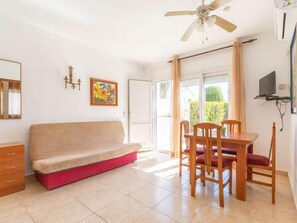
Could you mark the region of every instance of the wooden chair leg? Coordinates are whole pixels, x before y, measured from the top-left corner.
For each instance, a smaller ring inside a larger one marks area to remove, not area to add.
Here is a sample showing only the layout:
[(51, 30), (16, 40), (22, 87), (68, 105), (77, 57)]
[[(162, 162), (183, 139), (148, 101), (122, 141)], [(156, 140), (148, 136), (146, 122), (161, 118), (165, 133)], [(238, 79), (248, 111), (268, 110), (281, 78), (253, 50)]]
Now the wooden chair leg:
[(229, 194), (232, 194), (232, 165), (229, 170)]
[(276, 187), (275, 182), (276, 184), (275, 179), (275, 173), (272, 173), (272, 204), (275, 204), (275, 195)]
[(195, 197), (196, 185), (196, 183), (193, 183), (193, 185), (191, 185), (191, 196)]
[[(205, 176), (205, 168), (203, 167), (201, 167), (201, 174), (204, 178)], [(202, 179), (201, 177), (201, 182), (204, 187), (205, 185), (205, 179)]]
[(180, 154), (179, 161), (179, 174), (180, 178), (182, 175), (181, 171), (182, 173), (182, 154)]
[(224, 189), (223, 182), (223, 178), (222, 173), (218, 173), (219, 177), (219, 193), (220, 207), (224, 207), (224, 196), (223, 187)]

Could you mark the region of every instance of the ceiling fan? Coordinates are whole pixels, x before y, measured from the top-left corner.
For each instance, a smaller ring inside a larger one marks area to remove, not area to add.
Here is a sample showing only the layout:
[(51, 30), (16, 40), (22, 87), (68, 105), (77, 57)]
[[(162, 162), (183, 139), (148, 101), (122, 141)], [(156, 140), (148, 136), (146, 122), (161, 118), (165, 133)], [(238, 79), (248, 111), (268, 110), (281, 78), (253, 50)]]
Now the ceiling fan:
[(190, 36), (195, 29), (200, 32), (204, 32), (205, 30), (205, 24), (206, 24), (210, 27), (211, 27), (215, 24), (225, 30), (229, 32), (233, 32), (237, 27), (236, 25), (226, 20), (219, 16), (215, 15), (210, 15), (211, 12), (232, 1), (233, 0), (216, 0), (212, 2), (212, 3), (208, 5), (204, 4), (204, 0), (202, 0), (202, 5), (199, 6), (196, 10), (197, 11), (171, 11), (166, 13), (165, 16), (172, 16), (191, 15), (195, 15), (198, 17), (189, 27), (181, 39), (181, 41), (187, 41)]

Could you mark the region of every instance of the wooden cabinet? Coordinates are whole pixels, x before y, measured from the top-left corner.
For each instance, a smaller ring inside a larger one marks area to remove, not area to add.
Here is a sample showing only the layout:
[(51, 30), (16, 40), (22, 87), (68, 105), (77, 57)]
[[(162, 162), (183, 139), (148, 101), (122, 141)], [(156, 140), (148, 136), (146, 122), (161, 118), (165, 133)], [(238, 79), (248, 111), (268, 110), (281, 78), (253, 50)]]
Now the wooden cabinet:
[(26, 189), (25, 188), (24, 161), (24, 145), (19, 143), (7, 143), (5, 144), (0, 144), (0, 196), (2, 196)]

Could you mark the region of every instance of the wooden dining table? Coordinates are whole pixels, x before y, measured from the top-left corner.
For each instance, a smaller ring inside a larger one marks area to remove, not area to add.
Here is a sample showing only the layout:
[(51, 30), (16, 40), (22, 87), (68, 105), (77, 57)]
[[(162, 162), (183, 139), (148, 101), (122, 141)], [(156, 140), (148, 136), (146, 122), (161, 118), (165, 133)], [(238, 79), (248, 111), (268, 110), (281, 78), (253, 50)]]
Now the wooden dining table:
[[(237, 153), (236, 168), (236, 198), (245, 202), (246, 198), (246, 157), (247, 153), (253, 153), (253, 142), (257, 139), (258, 135), (257, 133), (231, 133), (233, 134), (221, 135), (221, 146), (227, 148), (231, 148), (236, 149)], [(195, 179), (196, 171), (196, 150), (193, 144), (193, 133), (189, 133), (184, 135), (184, 137), (190, 139), (190, 180), (191, 186), (195, 182), (196, 178)], [(202, 137), (198, 133), (197, 139), (197, 143), (203, 143)], [(247, 178), (250, 179), (252, 178), (252, 175), (248, 173)], [(191, 194), (195, 194), (195, 191), (192, 191), (194, 187), (191, 187)], [(216, 137), (213, 141), (215, 142)], [(247, 171), (250, 172), (252, 171)]]

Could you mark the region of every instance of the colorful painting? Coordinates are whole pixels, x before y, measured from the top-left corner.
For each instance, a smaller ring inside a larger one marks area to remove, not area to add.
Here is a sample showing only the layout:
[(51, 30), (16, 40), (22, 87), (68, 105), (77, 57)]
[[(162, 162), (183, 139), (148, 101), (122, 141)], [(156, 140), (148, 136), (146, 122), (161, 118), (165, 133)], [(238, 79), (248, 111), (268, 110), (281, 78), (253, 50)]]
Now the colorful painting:
[(90, 82), (91, 100), (91, 105), (108, 106), (117, 106), (118, 104), (117, 83), (115, 82), (108, 81), (104, 80), (91, 78)]

